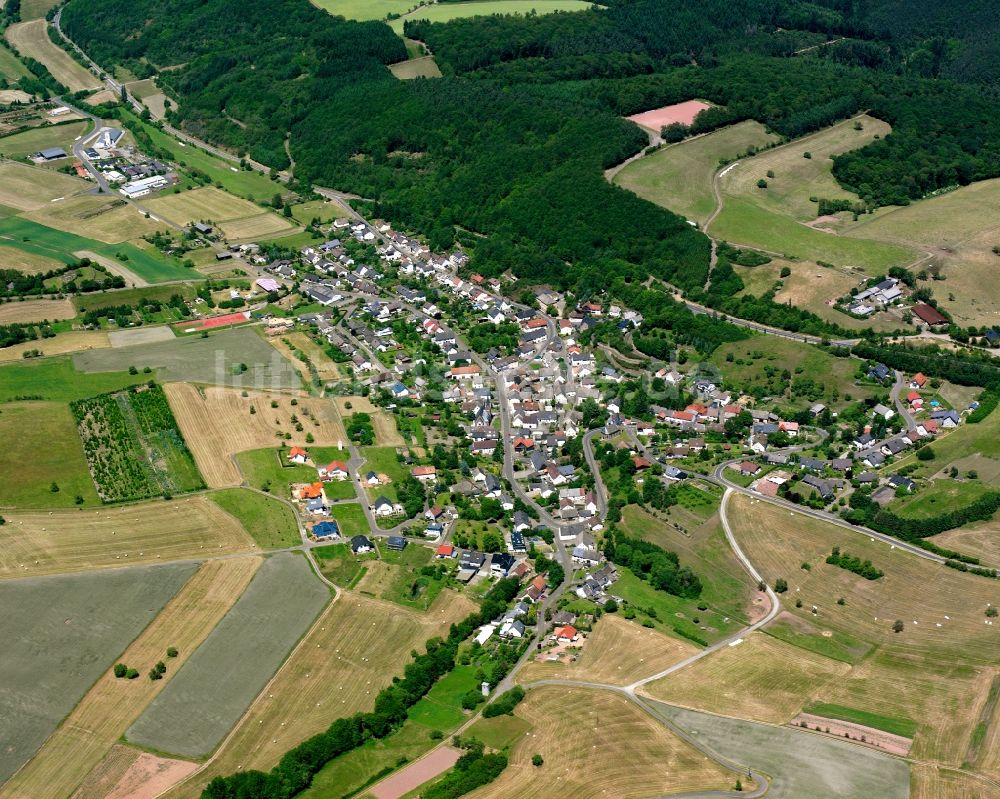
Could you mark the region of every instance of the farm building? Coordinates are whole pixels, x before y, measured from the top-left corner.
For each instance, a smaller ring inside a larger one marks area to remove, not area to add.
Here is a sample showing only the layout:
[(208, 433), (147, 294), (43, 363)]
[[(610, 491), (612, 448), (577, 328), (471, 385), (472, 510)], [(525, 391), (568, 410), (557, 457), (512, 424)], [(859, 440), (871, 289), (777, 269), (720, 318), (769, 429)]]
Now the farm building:
[(912, 310), (913, 314), (930, 326), (946, 325), (948, 321), (937, 309), (924, 303), (918, 303), (913, 306)]
[(67, 154), (63, 148), (57, 147), (44, 149), (32, 156), (32, 159), (36, 161), (52, 161), (67, 157)]

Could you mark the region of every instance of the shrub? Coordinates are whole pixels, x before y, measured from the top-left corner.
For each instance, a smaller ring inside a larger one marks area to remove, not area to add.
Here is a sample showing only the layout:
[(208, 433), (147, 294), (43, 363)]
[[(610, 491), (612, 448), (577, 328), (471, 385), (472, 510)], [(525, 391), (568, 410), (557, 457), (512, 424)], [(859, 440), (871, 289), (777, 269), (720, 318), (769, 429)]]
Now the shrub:
[(542, 755), (536, 752), (532, 757), (531, 761), (533, 766), (538, 767), (542, 766), (544, 762)]
[(113, 669), (114, 676), (119, 679), (124, 677), (128, 674), (128, 669), (126, 665), (122, 663), (116, 663)]
[(904, 628), (904, 624), (901, 620), (897, 620), (892, 624), (892, 629), (894, 633), (901, 633)]
[(918, 460), (925, 461), (929, 461), (934, 459), (936, 455), (931, 446), (927, 445), (919, 449), (916, 454)]
[(775, 582), (774, 589), (776, 593), (783, 593), (788, 590), (788, 586), (787, 581), (783, 578), (778, 578)]
[(170, 658), (177, 657), (179, 651), (173, 646), (167, 648), (166, 653), (167, 657)]
[(133, 668), (129, 668), (124, 675), (127, 679), (131, 680), (136, 679), (139, 675), (138, 669)]

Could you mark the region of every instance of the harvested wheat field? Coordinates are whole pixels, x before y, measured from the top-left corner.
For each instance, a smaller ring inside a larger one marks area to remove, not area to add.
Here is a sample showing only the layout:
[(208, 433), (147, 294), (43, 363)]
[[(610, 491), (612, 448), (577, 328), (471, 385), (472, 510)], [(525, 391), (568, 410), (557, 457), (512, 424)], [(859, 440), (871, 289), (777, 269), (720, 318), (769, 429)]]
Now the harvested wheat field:
[(35, 166), (12, 161), (3, 161), (0, 165), (0, 205), (21, 210), (30, 210), (45, 207), (57, 198), (70, 196), (88, 188), (88, 183), (81, 179)]
[(911, 784), (910, 799), (1000, 799), (1000, 787), (994, 782), (975, 774), (966, 773), (955, 769), (944, 769), (928, 764), (916, 763), (911, 765)]
[(296, 365), (303, 377), (304, 382), (308, 385), (312, 380), (312, 375), (307, 365), (295, 356), (295, 350), (299, 350), (306, 355), (315, 368), (320, 379), (324, 381), (336, 380), (340, 375), (336, 364), (326, 354), (321, 347), (317, 344), (305, 332), (294, 332), (286, 335), (269, 338), (270, 343), (287, 357), (289, 361)]
[(6, 39), (24, 56), (34, 58), (43, 64), (55, 78), (72, 92), (101, 88), (101, 80), (78, 63), (67, 53), (49, 39), (47, 21), (42, 19), (12, 25), (6, 29)]
[[(141, 678), (133, 680), (116, 679), (110, 670), (102, 676), (28, 764), (0, 789), (0, 797), (30, 799), (41, 796), (69, 797), (93, 769), (98, 766), (128, 727), (171, 678), (239, 597), (262, 562), (258, 556), (205, 562), (117, 661), (140, 670)], [(146, 678), (145, 672), (162, 659), (168, 667), (163, 679), (155, 681)], [(167, 647), (175, 647), (179, 654), (172, 659), (166, 656)]]
[(159, 757), (125, 744), (116, 744), (93, 770), (89, 773), (84, 781), (72, 795), (73, 799), (152, 799), (197, 768), (199, 764), (188, 761)]
[(0, 268), (17, 271), (29, 275), (42, 273), (60, 268), (65, 265), (60, 261), (40, 255), (11, 247), (3, 247), (0, 251)]
[(6, 348), (0, 349), (0, 362), (15, 361), (21, 362), (24, 358), (23, 353), (33, 350), (39, 350), (46, 356), (78, 352), (88, 350), (105, 348), (109, 346), (108, 333), (102, 330), (92, 331), (72, 331), (58, 334), (55, 338), (29, 341)]
[(258, 547), (237, 521), (207, 497), (195, 496), (189, 498), (151, 502), (97, 510), (5, 511), (6, 524), (0, 527), (0, 578), (31, 576), (233, 554), (257, 551)]
[(517, 682), (524, 684), (544, 679), (571, 679), (618, 685), (625, 685), (663, 670), (698, 651), (697, 647), (690, 643), (669, 637), (658, 631), (646, 628), (613, 614), (605, 614), (588, 637), (577, 660), (571, 663), (531, 662), (517, 674)]
[[(141, 211), (125, 202), (120, 196), (88, 195), (75, 196), (59, 202), (47, 204), (22, 216), (49, 227), (107, 243), (117, 243), (151, 234), (163, 227), (151, 219), (147, 219)], [(118, 262), (108, 258), (113, 264)]]
[(245, 218), (224, 221), (218, 225), (226, 239), (233, 241), (252, 238), (257, 239), (284, 233), (292, 230), (296, 227), (283, 217), (271, 212), (264, 212)]
[[(185, 383), (168, 383), (164, 388), (183, 435), (208, 486), (212, 488), (241, 486), (243, 478), (233, 459), (235, 453), (277, 445), (277, 432), (295, 432), (290, 416), (297, 415), (305, 430), (294, 443), (303, 444), (306, 431), (313, 435), (316, 446), (334, 446), (348, 439), (334, 407), (327, 401), (314, 398), (296, 397), (297, 406), (291, 406), (292, 397), (284, 394), (248, 390), (246, 398), (240, 390), (214, 386), (198, 387)], [(278, 402), (278, 408), (271, 408), (272, 401)]]
[[(534, 728), (513, 747), (509, 765), (495, 782), (469, 794), (470, 799), (523, 799), (545, 796), (573, 797), (577, 799), (597, 799), (657, 796), (697, 790), (730, 789), (736, 777), (688, 745), (629, 701), (611, 692), (550, 686), (532, 690), (518, 707), (515, 714), (531, 723)], [(545, 762), (540, 768), (530, 764), (533, 754), (541, 754)]]
[(758, 632), (752, 634), (737, 645), (724, 647), (677, 673), (648, 685), (644, 689), (650, 696), (669, 703), (724, 715), (781, 724), (793, 719), (818, 691), (850, 671), (850, 665), (811, 653)]
[(247, 768), (270, 769), (289, 748), (327, 727), (334, 719), (373, 707), (374, 698), (409, 661), (411, 648), (420, 648), (429, 637), (446, 634), (449, 626), (469, 613), (474, 607), (468, 598), (445, 590), (427, 613), (418, 613), (390, 603), (344, 592), (325, 610), (217, 753), (201, 771), (169, 793), (169, 797), (198, 799), (206, 783), (216, 776)]
[(70, 319), (76, 316), (77, 312), (69, 299), (54, 300), (42, 299), (11, 302), (0, 304), (0, 324), (26, 323)]

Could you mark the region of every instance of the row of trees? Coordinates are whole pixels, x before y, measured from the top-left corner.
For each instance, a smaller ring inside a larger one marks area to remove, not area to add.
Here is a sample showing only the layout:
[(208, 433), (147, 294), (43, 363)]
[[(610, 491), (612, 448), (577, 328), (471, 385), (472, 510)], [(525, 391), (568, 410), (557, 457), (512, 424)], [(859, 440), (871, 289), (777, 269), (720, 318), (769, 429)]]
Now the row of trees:
[(628, 568), (641, 579), (646, 580), (656, 589), (683, 598), (696, 598), (701, 595), (702, 585), (696, 574), (688, 566), (681, 566), (677, 554), (646, 541), (630, 538), (618, 529), (612, 529), (604, 540), (604, 554), (611, 562)]

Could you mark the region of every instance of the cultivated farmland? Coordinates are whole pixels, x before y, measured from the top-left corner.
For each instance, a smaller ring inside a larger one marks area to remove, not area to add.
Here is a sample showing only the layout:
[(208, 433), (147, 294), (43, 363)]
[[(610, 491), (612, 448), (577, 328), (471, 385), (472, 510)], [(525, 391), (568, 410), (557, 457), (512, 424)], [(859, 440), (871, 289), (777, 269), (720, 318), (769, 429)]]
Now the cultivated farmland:
[(251, 216), (222, 222), (218, 226), (227, 240), (233, 241), (250, 240), (258, 240), (265, 237), (274, 237), (282, 235), (293, 230), (294, 226), (286, 219), (271, 212), (258, 212)]
[(343, 593), (326, 609), (263, 693), (257, 699), (233, 735), (204, 770), (169, 794), (170, 799), (197, 799), (204, 785), (215, 776), (249, 768), (267, 769), (276, 764), (282, 754), (302, 740), (325, 729), (334, 719), (372, 708), (375, 696), (408, 663), (410, 649), (421, 646), (429, 637), (446, 634), (449, 625), (467, 615), (473, 606), (464, 596), (445, 592), (427, 613), (416, 613), (392, 604), (354, 594)]
[(89, 238), (43, 225), (21, 217), (0, 218), (0, 246), (11, 247), (68, 263), (75, 263), (79, 257), (76, 253), (91, 252), (122, 264), (128, 271), (149, 282), (158, 282), (170, 280), (189, 280), (198, 277), (197, 273), (182, 266), (180, 261), (168, 258), (153, 250), (144, 249), (132, 243), (108, 244)]
[(146, 498), (158, 494), (168, 495), (203, 488), (204, 484), (190, 452), (186, 446), (162, 389), (157, 383), (152, 385), (77, 401), (71, 407), (77, 422), (86, 457), (100, 497), (107, 502)]
[[(237, 224), (238, 220), (261, 219), (260, 236), (290, 228), (291, 224), (283, 218), (273, 213), (263, 213), (260, 206), (214, 187), (205, 187), (176, 194), (167, 194), (149, 201), (145, 203), (155, 214), (177, 225), (186, 226), (194, 222), (204, 221), (219, 225), (226, 223)], [(224, 228), (224, 233), (231, 238), (228, 228)]]
[(0, 738), (6, 743), (0, 751), (0, 782), (9, 778), (36, 750), (97, 679), (136, 636), (148, 624), (195, 571), (195, 563), (158, 566), (18, 580), (0, 584), (0, 604), (9, 611), (0, 616), (0, 635), (4, 642), (4, 656), (0, 660)]
[[(246, 587), (260, 564), (258, 557), (208, 561), (198, 570), (152, 622), (117, 660), (143, 671), (141, 680), (118, 680), (109, 669), (104, 673), (26, 767), (0, 790), (0, 798), (40, 796), (68, 797), (95, 766), (105, 757), (128, 726), (173, 677), (195, 649), (222, 618)], [(153, 681), (145, 678), (145, 670), (163, 659), (168, 660), (168, 668), (163, 680)], [(177, 648), (178, 656), (168, 659), (164, 655), (168, 647)]]
[(25, 323), (71, 319), (77, 314), (70, 299), (37, 299), (0, 304), (0, 324)]
[(0, 578), (21, 577), (187, 559), (257, 551), (255, 543), (236, 520), (203, 495), (166, 501), (161, 500), (118, 508), (48, 511), (5, 511), (6, 524), (0, 527)]
[(634, 114), (626, 118), (642, 127), (659, 135), (661, 129), (668, 125), (676, 123), (687, 125), (692, 124), (698, 114), (703, 111), (711, 108), (711, 104), (696, 100), (689, 100)]
[(190, 761), (160, 757), (131, 746), (116, 744), (91, 772), (73, 795), (71, 799), (132, 799), (156, 796), (198, 768), (198, 764)]
[(190, 757), (204, 756), (214, 749), (260, 691), (329, 599), (329, 590), (313, 576), (306, 558), (296, 553), (281, 553), (267, 559), (241, 597), (165, 689), (127, 731), (128, 740), (146, 747)]
[(30, 395), (46, 400), (67, 402), (103, 392), (113, 391), (138, 382), (139, 378), (124, 371), (111, 373), (87, 375), (75, 371), (70, 357), (22, 360), (0, 366), (0, 402), (9, 402), (20, 396)]
[(752, 147), (760, 147), (777, 140), (776, 136), (768, 133), (759, 122), (746, 121), (662, 149), (629, 164), (615, 175), (614, 182), (648, 200), (703, 224), (716, 206), (712, 183), (721, 159), (731, 159), (745, 152)]
[[(623, 697), (608, 692), (559, 687), (533, 689), (516, 709), (516, 715), (531, 724), (532, 730), (513, 746), (509, 765), (495, 782), (470, 794), (473, 799), (517, 799), (541, 796), (571, 796), (580, 799), (596, 799), (609, 796), (636, 797), (731, 788), (736, 776), (692, 748)], [(544, 765), (537, 768), (530, 763), (534, 753), (543, 755)]]
[[(127, 204), (119, 195), (110, 199), (106, 196), (82, 195), (57, 202), (48, 204), (24, 214), (23, 217), (55, 229), (111, 244), (140, 238), (163, 228), (134, 207)], [(188, 270), (187, 277), (194, 277)]]
[(11, 25), (6, 32), (6, 38), (22, 55), (34, 58), (46, 66), (55, 78), (73, 92), (101, 87), (100, 80), (75, 61), (63, 50), (54, 44), (48, 37), (47, 22), (43, 19)]
[(0, 253), (3, 268), (18, 271), (28, 275), (42, 273), (57, 269), (63, 266), (62, 262), (43, 256), (6, 246)]
[[(161, 382), (184, 381), (260, 389), (300, 388), (301, 382), (295, 368), (270, 347), (252, 327), (212, 332), (207, 338), (193, 336), (117, 349), (96, 350), (74, 356), (73, 362), (78, 370), (90, 373), (126, 371), (130, 365), (154, 367)], [(248, 366), (245, 373), (240, 364)]]
[[(277, 434), (291, 433), (296, 444), (303, 447), (306, 433), (311, 433), (315, 440), (315, 446), (330, 446), (346, 440), (346, 434), (333, 406), (321, 400), (297, 397), (295, 406), (291, 405), (292, 397), (278, 393), (251, 391), (245, 398), (239, 390), (212, 386), (198, 388), (185, 383), (171, 383), (164, 387), (182, 432), (209, 487), (224, 487), (241, 485), (243, 478), (233, 459), (234, 454), (244, 451), (276, 446), (279, 440)], [(291, 416), (296, 416), (303, 427), (303, 433), (296, 432)], [(278, 402), (278, 408), (271, 408), (272, 402)]]
[[(0, 165), (0, 205), (21, 210), (31, 210), (46, 207), (54, 198), (71, 196), (87, 188), (88, 184), (83, 180), (39, 167), (12, 161), (2, 161)], [(16, 147), (15, 137), (0, 139), (0, 152), (10, 155), (14, 153), (9, 147)], [(70, 126), (61, 126), (55, 130), (70, 132)], [(35, 147), (32, 152), (40, 148)]]
[(775, 723), (786, 723), (799, 713), (814, 694), (850, 671), (848, 665), (803, 650), (761, 633), (754, 633), (738, 645), (725, 647), (676, 674), (645, 686), (644, 690), (653, 697), (671, 703), (722, 714)]
[[(0, 484), (0, 505), (53, 508), (73, 506), (78, 495), (88, 505), (98, 501), (73, 418), (66, 404), (51, 402), (6, 403), (0, 410), (0, 440), (5, 443), (0, 449), (0, 472), (4, 477)], [(50, 488), (54, 481), (59, 490), (54, 493)]]
[(869, 749), (808, 732), (734, 719), (653, 703), (654, 711), (687, 733), (697, 735), (699, 741), (721, 755), (764, 772), (772, 778), (768, 799), (801, 799), (805, 797), (878, 797), (882, 799), (907, 799), (909, 784), (908, 765), (903, 761)]
[(588, 637), (577, 660), (571, 664), (533, 662), (517, 673), (517, 682), (524, 684), (545, 679), (572, 679), (618, 685), (625, 685), (658, 672), (698, 651), (697, 647), (685, 641), (669, 637), (658, 631), (642, 627), (615, 614), (605, 614)]

